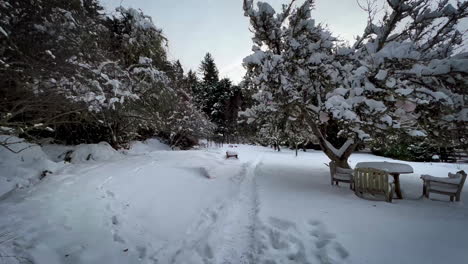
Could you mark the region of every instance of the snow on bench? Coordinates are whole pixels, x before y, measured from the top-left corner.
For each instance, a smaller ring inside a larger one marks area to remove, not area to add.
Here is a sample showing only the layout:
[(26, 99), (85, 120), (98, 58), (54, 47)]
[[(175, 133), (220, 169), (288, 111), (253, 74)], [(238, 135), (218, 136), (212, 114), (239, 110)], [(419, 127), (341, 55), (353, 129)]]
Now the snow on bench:
[(232, 157), (236, 157), (234, 158), (238, 159), (238, 153), (234, 151), (229, 150), (227, 151), (226, 152), (226, 157), (227, 159)]

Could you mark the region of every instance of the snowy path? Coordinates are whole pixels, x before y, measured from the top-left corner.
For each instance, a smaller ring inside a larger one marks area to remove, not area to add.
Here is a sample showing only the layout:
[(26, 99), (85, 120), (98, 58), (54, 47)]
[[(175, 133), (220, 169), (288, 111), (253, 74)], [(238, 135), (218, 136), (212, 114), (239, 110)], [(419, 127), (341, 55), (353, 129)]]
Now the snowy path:
[[(401, 178), (405, 200), (396, 200), (393, 204), (364, 200), (356, 197), (347, 186), (333, 187), (329, 185), (327, 158), (320, 152), (300, 153), (297, 159), (290, 150), (277, 153), (265, 148), (249, 146), (239, 146), (240, 159), (224, 160), (222, 148), (196, 151), (159, 151), (103, 162), (69, 165), (56, 174), (49, 176), (37, 186), (13, 193), (0, 202), (0, 255), (9, 257), (0, 258), (0, 263), (29, 263), (25, 259), (40, 263), (175, 263), (213, 264), (256, 263), (274, 264), (291, 263), (441, 263), (450, 255), (452, 262), (463, 263), (466, 259), (465, 249), (468, 244), (468, 230), (464, 227), (468, 221), (468, 187), (463, 192), (461, 203), (449, 203), (436, 196), (431, 200), (419, 199), (421, 190), (419, 175), (424, 173), (441, 174), (462, 169), (468, 170), (467, 165), (411, 163), (416, 173)], [(351, 165), (364, 160), (386, 159), (364, 154), (356, 154), (351, 157)]]
[[(257, 188), (255, 180), (255, 172), (261, 157), (247, 167), (244, 177), (239, 179), (233, 179), (236, 184), (239, 184), (239, 191), (236, 197), (228, 207), (229, 212), (226, 218), (218, 224), (212, 242), (216, 244), (214, 251), (217, 255), (215, 263), (231, 264), (238, 263), (240, 264), (253, 263), (254, 249), (255, 244), (254, 237), (255, 226), (257, 218), (257, 214), (259, 206)], [(216, 238), (216, 233), (220, 234), (220, 238)]]
[[(14, 194), (0, 203), (0, 230), (14, 233), (15, 243), (9, 245), (1, 255), (13, 255), (33, 259), (39, 263), (99, 263), (105, 260), (114, 263), (132, 263), (136, 261), (147, 263), (251, 263), (253, 243), (252, 227), (256, 211), (254, 173), (257, 162), (253, 160), (224, 160), (221, 150), (194, 152), (154, 152), (147, 155), (131, 156), (120, 160), (98, 163), (71, 165), (47, 179), (37, 186)], [(210, 180), (207, 176), (217, 177)]]
[(255, 170), (258, 163), (261, 159), (261, 157), (252, 162), (243, 163), (241, 172), (230, 177), (231, 187), (228, 195), (213, 208), (207, 208), (195, 226), (188, 232), (187, 237), (169, 263), (221, 263), (225, 264), (232, 263), (253, 263), (254, 233), (254, 226), (258, 207), (257, 192), (255, 182)]
[[(148, 263), (171, 258), (173, 246), (182, 241), (202, 233), (195, 230), (189, 235), (193, 222), (200, 214), (207, 215), (221, 201), (226, 200), (236, 184), (229, 179), (231, 175), (239, 175), (243, 168), (239, 162), (225, 161), (219, 153), (175, 152), (155, 152), (148, 155), (129, 157), (122, 160), (91, 164), (71, 165), (56, 175), (49, 177), (36, 187), (16, 193), (0, 203), (0, 230), (14, 233), (15, 243), (9, 246), (8, 254), (24, 255), (40, 263), (101, 263), (105, 260), (114, 263), (131, 263), (141, 260)], [(210, 180), (206, 177), (207, 172), (228, 176)], [(200, 226), (208, 224), (207, 219), (203, 219)], [(25, 247), (27, 252), (21, 252)]]

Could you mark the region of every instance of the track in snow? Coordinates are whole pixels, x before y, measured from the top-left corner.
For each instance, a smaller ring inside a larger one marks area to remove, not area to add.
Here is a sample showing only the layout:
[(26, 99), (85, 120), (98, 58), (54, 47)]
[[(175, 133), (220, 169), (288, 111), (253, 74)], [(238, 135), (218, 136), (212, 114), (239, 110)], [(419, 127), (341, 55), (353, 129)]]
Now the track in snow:
[(257, 162), (244, 164), (241, 172), (231, 178), (233, 188), (227, 198), (216, 206), (205, 210), (199, 220), (189, 232), (187, 238), (183, 241), (170, 260), (170, 263), (199, 263), (246, 264), (253, 263), (254, 251), (254, 234), (258, 208), (257, 188), (255, 181), (255, 170), (261, 158), (256, 161)]
[(220, 235), (221, 241), (216, 241), (218, 247), (215, 247), (216, 256), (217, 256), (215, 263), (232, 264), (238, 263), (242, 264), (253, 263), (254, 251), (254, 235), (258, 209), (259, 208), (257, 192), (257, 188), (255, 180), (255, 170), (259, 162), (258, 161), (247, 168), (239, 187), (239, 193), (230, 208), (227, 216), (222, 223)]

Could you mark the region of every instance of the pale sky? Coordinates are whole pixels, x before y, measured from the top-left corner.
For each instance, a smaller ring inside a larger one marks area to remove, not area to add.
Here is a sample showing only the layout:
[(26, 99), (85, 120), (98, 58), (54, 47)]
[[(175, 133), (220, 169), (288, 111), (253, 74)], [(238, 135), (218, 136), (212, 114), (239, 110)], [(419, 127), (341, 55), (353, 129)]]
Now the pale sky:
[[(186, 70), (198, 70), (200, 63), (206, 52), (211, 52), (220, 71), (220, 77), (228, 77), (236, 83), (242, 80), (245, 71), (242, 66), (242, 60), (251, 53), (252, 44), (248, 18), (243, 17), (242, 0), (101, 0), (101, 2), (108, 10), (112, 10), (121, 4), (126, 7), (141, 9), (145, 14), (151, 16), (156, 26), (162, 29), (169, 42), (168, 54), (171, 60), (179, 59)], [(360, 9), (355, 0), (316, 0), (316, 8), (313, 13), (313, 18), (319, 23), (327, 24), (334, 34), (352, 43), (354, 36), (362, 34), (366, 25), (367, 15), (364, 11)], [(289, 0), (262, 0), (269, 3), (278, 11), (282, 3), (289, 3)]]

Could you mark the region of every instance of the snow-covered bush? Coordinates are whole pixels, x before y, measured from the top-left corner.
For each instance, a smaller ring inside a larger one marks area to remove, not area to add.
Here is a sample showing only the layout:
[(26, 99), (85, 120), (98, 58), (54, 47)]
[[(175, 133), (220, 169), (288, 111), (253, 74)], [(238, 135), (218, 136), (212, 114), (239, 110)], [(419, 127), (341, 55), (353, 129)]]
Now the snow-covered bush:
[(68, 144), (108, 142), (116, 148), (134, 139), (142, 139), (142, 130), (148, 138), (162, 132), (168, 134), (182, 132), (190, 134), (197, 128), (204, 133), (211, 133), (211, 124), (192, 103), (185, 103), (191, 95), (181, 96), (189, 91), (180, 88), (173, 73), (175, 67), (167, 58), (166, 48), (167, 41), (161, 30), (155, 26), (151, 19), (138, 10), (120, 7), (114, 16), (106, 16), (97, 0), (6, 1), (0, 0), (0, 127), (4, 133), (35, 139), (45, 137), (51, 137)]
[(50, 160), (46, 154), (44, 153), (39, 145), (29, 143), (18, 137), (4, 135), (0, 135), (0, 144), (7, 147), (0, 146), (0, 197), (5, 194), (17, 188), (27, 187), (40, 181), (41, 178), (46, 176), (46, 174), (55, 172), (61, 165)]
[(452, 158), (456, 155), (455, 144), (448, 144), (444, 142), (436, 140), (430, 137), (411, 137), (402, 135), (394, 131), (390, 131), (383, 135), (378, 137), (374, 137), (368, 144), (374, 154), (401, 160), (416, 161), (423, 161), (428, 162), (433, 161), (434, 156), (438, 157), (437, 160), (446, 161)]
[(112, 148), (107, 142), (102, 142), (98, 144), (81, 144), (76, 147), (70, 155), (72, 163), (81, 163), (91, 161), (104, 161), (121, 158), (121, 154), (116, 150)]

